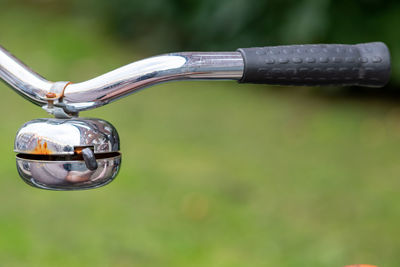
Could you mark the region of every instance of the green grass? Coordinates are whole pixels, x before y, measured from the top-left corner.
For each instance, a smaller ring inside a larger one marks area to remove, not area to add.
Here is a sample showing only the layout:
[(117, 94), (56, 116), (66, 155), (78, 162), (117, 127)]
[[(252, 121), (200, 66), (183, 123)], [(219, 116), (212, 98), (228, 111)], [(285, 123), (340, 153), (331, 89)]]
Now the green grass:
[[(398, 104), (368, 99), (350, 98), (338, 93), (327, 94), (323, 89), (301, 89), (237, 84), (233, 82), (178, 82), (153, 87), (100, 109), (86, 112), (80, 115), (103, 118), (114, 124), (119, 131), (122, 144), (123, 164), (118, 178), (106, 187), (90, 191), (74, 192), (51, 192), (28, 187), (19, 179), (12, 150), (14, 136), (19, 126), (30, 119), (47, 116), (44, 111), (26, 101), (2, 84), (1, 126), (0, 205), (0, 266), (335, 266), (357, 263), (368, 263), (383, 266), (397, 266), (400, 261), (400, 178), (400, 110)], [(0, 10), (0, 43), (48, 79), (80, 81), (148, 55), (108, 39), (91, 22), (30, 10), (10, 10)]]

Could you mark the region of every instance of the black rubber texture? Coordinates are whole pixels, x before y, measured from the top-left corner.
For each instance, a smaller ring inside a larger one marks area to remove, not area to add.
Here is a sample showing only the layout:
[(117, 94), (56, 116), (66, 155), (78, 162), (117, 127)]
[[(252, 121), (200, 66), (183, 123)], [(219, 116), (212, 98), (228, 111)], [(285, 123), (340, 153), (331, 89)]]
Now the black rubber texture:
[(299, 45), (244, 48), (237, 50), (242, 54), (244, 61), (244, 73), (242, 79), (238, 82), (245, 83), (255, 83), (304, 86), (319, 86), (323, 85), (348, 86), (383, 87), (389, 81), (391, 69), (390, 56), (389, 50), (385, 44), (381, 42), (373, 42), (353, 45), (331, 44)]

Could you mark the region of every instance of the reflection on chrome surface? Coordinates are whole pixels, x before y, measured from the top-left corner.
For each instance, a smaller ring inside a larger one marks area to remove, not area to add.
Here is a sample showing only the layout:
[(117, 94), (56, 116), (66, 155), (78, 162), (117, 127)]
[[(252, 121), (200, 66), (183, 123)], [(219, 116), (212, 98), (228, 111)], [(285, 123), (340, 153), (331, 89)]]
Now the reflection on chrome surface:
[(114, 179), (118, 172), (121, 161), (119, 138), (117, 131), (111, 124), (103, 120), (91, 118), (58, 119), (42, 118), (25, 123), (17, 133), (14, 145), (15, 152), (19, 153), (16, 158), (18, 172), (24, 181), (33, 186), (45, 189), (60, 190), (74, 190), (94, 188), (107, 184)]
[(55, 155), (68, 154), (74, 154), (74, 147), (79, 147), (92, 146), (94, 149), (94, 153), (115, 152), (119, 151), (119, 139), (117, 131), (109, 122), (99, 119), (88, 119), (84, 118), (70, 119), (59, 119), (43, 118), (33, 120), (26, 123), (19, 129), (16, 136), (14, 146), (14, 151), (18, 153), (33, 154), (51, 154)]
[(96, 188), (110, 183), (116, 176), (119, 170), (121, 163), (121, 156), (119, 155), (114, 157), (101, 159), (97, 159), (98, 168), (96, 170), (92, 171), (87, 168), (84, 161), (42, 161), (26, 159), (17, 156), (16, 161), (18, 171), (23, 180), (30, 185), (44, 189), (59, 190), (75, 190)]

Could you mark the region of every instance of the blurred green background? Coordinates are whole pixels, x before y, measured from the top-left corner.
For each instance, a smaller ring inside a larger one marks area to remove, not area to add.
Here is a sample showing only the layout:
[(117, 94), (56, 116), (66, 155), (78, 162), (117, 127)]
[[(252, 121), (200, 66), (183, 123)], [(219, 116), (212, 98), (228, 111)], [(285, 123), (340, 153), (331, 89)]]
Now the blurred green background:
[(356, 263), (368, 263), (383, 266), (398, 266), (400, 262), (400, 178), (400, 98), (396, 90), (399, 80), (400, 28), (400, 2), (371, 0), (346, 1), (342, 0), (262, 1), (253, 0), (195, 1), (172, 0), (130, 1), (126, 0), (102, 1), (3, 1), (0, 11), (0, 43), (39, 73), (52, 80), (82, 81), (143, 57), (176, 50), (233, 50), (239, 47), (314, 42), (354, 43), (380, 40), (386, 42), (392, 50), (394, 72), (391, 86), (385, 89), (343, 88), (289, 88), (258, 85), (238, 85), (234, 82), (182, 82), (159, 85), (99, 109), (81, 113), (85, 116), (104, 118), (114, 124), (119, 131), (122, 144), (123, 164), (119, 176), (111, 185), (95, 190), (79, 192), (51, 192), (28, 187), (18, 178), (12, 146), (16, 130), (26, 121), (47, 115), (2, 84), (1, 126), (0, 209), (0, 266), (339, 266)]

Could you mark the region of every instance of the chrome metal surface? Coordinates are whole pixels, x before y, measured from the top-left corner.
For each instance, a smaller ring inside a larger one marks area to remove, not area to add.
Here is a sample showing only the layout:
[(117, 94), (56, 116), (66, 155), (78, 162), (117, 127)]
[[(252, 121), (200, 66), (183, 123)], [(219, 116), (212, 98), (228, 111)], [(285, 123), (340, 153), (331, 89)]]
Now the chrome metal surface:
[(110, 183), (116, 176), (119, 170), (121, 162), (121, 155), (109, 158), (101, 159), (97, 159), (97, 169), (93, 170), (88, 169), (84, 161), (43, 161), (33, 160), (17, 157), (16, 162), (18, 171), (22, 179), (28, 184), (38, 188), (54, 190), (76, 190), (96, 188)]
[(118, 133), (112, 125), (104, 120), (79, 118), (75, 119), (52, 119), (47, 118), (33, 120), (23, 125), (17, 133), (14, 145), (14, 150), (19, 153), (16, 158), (18, 172), (24, 181), (33, 186), (46, 189), (59, 190), (71, 190), (95, 188), (106, 184), (114, 179), (120, 167), (121, 159)]
[(53, 84), (52, 82), (48, 81), (33, 71), (12, 55), (6, 50), (0, 46), (0, 78), (2, 79), (12, 88), (18, 93), (27, 98), (31, 101), (38, 105), (42, 105), (46, 103), (44, 99), (46, 94), (49, 92)]
[[(64, 96), (60, 102), (54, 100), (54, 106), (61, 108), (68, 114), (76, 114), (80, 111), (95, 108), (132, 93), (140, 89), (163, 82), (176, 80), (199, 79), (230, 79), (237, 80), (242, 77), (244, 67), (243, 58), (239, 52), (183, 52), (157, 56), (138, 61), (127, 65), (87, 81), (68, 85), (64, 89)], [(16, 91), (36, 104), (42, 106), (49, 112), (53, 114), (60, 114), (49, 109), (46, 95), (54, 89), (54, 85), (61, 84), (48, 81), (34, 72), (0, 46), (0, 77)]]
[(115, 128), (109, 123), (103, 120), (97, 119), (87, 119), (83, 118), (71, 119), (57, 119), (44, 118), (32, 120), (26, 123), (21, 127), (17, 133), (14, 144), (14, 151), (18, 153), (42, 155), (70, 155), (74, 154), (74, 148), (79, 147), (94, 147), (94, 153), (118, 152), (120, 148), (119, 143), (119, 137)]
[(158, 56), (135, 62), (85, 82), (69, 84), (64, 91), (64, 102), (67, 106), (71, 106), (76, 110), (84, 110), (98, 107), (143, 88), (163, 82), (175, 80), (200, 79), (241, 79), (243, 72), (243, 60), (240, 52), (189, 52), (185, 53), (178, 53)]

